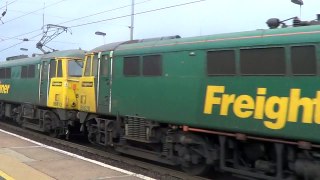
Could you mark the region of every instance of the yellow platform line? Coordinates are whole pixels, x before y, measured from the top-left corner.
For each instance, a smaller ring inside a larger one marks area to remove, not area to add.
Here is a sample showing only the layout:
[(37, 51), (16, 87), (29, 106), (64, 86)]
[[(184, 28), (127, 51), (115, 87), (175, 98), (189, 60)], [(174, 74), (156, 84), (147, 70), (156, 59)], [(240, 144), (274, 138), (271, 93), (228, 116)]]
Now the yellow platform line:
[(6, 180), (15, 180), (15, 179), (11, 177), (2, 171), (0, 169), (0, 177), (4, 178)]

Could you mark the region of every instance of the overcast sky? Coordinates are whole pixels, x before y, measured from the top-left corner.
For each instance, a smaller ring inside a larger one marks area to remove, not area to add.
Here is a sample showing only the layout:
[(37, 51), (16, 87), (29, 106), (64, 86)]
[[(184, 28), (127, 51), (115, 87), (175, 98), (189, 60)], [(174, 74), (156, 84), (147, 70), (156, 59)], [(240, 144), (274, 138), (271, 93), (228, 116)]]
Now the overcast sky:
[[(0, 24), (0, 60), (4, 60), (6, 57), (23, 54), (30, 55), (33, 53), (41, 53), (41, 51), (35, 48), (36, 44), (42, 37), (43, 16), (44, 14), (44, 24), (55, 24), (70, 27), (71, 32), (65, 32), (46, 45), (52, 48), (60, 50), (81, 48), (85, 50), (90, 50), (105, 43), (109, 43), (118, 41), (129, 40), (130, 36), (130, 16), (117, 18), (131, 14), (131, 4), (132, 0), (6, 0), (8, 1), (0, 0), (0, 15), (5, 9), (7, 4), (7, 12), (5, 16), (1, 18), (4, 24)], [(253, 30), (258, 29), (267, 29), (265, 22), (270, 18), (276, 17), (282, 20), (296, 16), (300, 16), (300, 8), (289, 0), (205, 0), (187, 5), (164, 9), (138, 15), (135, 16), (134, 31), (134, 39), (139, 39), (175, 35), (179, 35), (185, 37)], [(135, 0), (135, 13), (139, 13), (143, 12), (196, 1), (197, 0)], [(301, 16), (301, 20), (312, 20), (316, 18), (316, 14), (320, 12), (320, 0), (304, 0)], [(106, 32), (105, 40), (102, 36), (94, 35), (96, 31)], [(84, 25), (85, 24), (102, 20), (106, 20), (99, 23)], [(21, 43), (23, 38), (27, 38), (31, 41)], [(29, 51), (21, 51), (20, 48), (25, 48)], [(25, 34), (29, 32), (33, 33)]]

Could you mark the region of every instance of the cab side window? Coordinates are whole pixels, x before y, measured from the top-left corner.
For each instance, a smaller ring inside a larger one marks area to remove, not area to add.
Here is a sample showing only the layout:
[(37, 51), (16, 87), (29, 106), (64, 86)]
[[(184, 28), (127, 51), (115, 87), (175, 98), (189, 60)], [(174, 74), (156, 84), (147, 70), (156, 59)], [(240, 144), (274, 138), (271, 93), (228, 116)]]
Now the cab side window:
[(316, 75), (316, 66), (317, 68), (316, 61), (316, 51), (315, 46), (309, 45), (311, 46), (296, 46), (291, 48), (291, 57), (292, 71), (293, 75)]
[(26, 66), (22, 66), (21, 71), (21, 78), (28, 78), (28, 67)]
[(138, 56), (135, 56), (131, 57), (125, 57), (124, 59), (123, 74), (126, 76), (140, 76), (140, 57)]
[(63, 77), (62, 68), (62, 62), (60, 59), (58, 62), (57, 73), (57, 77)]
[(102, 76), (107, 76), (108, 74), (108, 57), (106, 56), (102, 56), (100, 63), (100, 71)]
[(29, 65), (28, 68), (28, 78), (34, 78), (35, 76), (35, 65)]
[(95, 76), (96, 77), (98, 73), (98, 58), (97, 54), (95, 54), (92, 60), (92, 76)]
[(241, 49), (240, 52), (240, 67), (242, 75), (285, 75), (286, 71), (285, 64), (285, 49), (282, 47), (272, 47), (268, 48), (261, 48), (245, 49)]
[(11, 79), (11, 68), (5, 68), (5, 78), (7, 79)]
[(50, 77), (56, 77), (56, 61), (54, 60), (53, 59), (50, 63)]
[(11, 79), (11, 68), (0, 68), (0, 79)]
[(222, 50), (218, 51), (211, 51), (207, 52), (207, 75), (209, 76), (228, 75), (235, 75), (236, 73), (235, 53), (233, 50)]
[(162, 60), (160, 55), (152, 55), (148, 56), (143, 56), (143, 75), (146, 76), (161, 76), (162, 74)]
[(87, 56), (87, 58), (85, 68), (84, 76), (90, 76), (91, 64), (91, 56)]
[(142, 57), (138, 56), (124, 57), (123, 62), (123, 72), (124, 76), (131, 77), (141, 76), (148, 77), (158, 76), (162, 76), (163, 72), (162, 63), (162, 56), (160, 55), (147, 55)]
[[(34, 78), (35, 76), (35, 65), (29, 65), (27, 66), (22, 66), (21, 69), (21, 78)], [(10, 71), (10, 76), (11, 74), (11, 69)], [(9, 76), (9, 72), (7, 72), (8, 74)]]

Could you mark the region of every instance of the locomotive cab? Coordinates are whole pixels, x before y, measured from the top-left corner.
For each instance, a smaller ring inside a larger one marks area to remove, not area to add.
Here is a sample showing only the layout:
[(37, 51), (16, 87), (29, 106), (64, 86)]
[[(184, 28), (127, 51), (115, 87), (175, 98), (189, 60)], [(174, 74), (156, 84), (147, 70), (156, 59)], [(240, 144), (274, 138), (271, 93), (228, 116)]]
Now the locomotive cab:
[(77, 99), (79, 95), (79, 80), (81, 76), (83, 64), (83, 60), (80, 58), (63, 57), (61, 58), (56, 58), (50, 61), (50, 89), (48, 99), (48, 107), (67, 109), (77, 109), (78, 107)]
[(96, 95), (95, 88), (97, 72), (98, 60), (98, 54), (94, 53), (90, 53), (85, 56), (85, 65), (83, 71), (82, 77), (80, 79), (80, 85), (81, 85), (79, 102), (79, 108), (81, 111), (92, 112), (96, 112)]
[(109, 54), (104, 54), (96, 52), (92, 52), (87, 54), (85, 58), (85, 65), (83, 69), (83, 74), (80, 80), (80, 86), (81, 86), (79, 94), (80, 95), (78, 105), (79, 103), (79, 109), (80, 111), (96, 113), (99, 108), (107, 112), (110, 99), (110, 82), (109, 67), (108, 63), (110, 62), (111, 58), (109, 58)]

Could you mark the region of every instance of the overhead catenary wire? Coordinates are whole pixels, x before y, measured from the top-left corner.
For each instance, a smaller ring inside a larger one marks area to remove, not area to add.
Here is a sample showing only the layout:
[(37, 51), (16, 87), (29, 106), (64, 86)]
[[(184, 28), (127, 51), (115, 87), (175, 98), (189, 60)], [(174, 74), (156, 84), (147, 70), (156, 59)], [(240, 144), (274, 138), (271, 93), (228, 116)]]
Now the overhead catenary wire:
[(13, 40), (11, 39), (16, 40), (24, 40), (20, 38), (11, 38), (13, 37), (8, 38), (10, 37), (0, 36), (0, 42), (8, 40)]
[[(90, 17), (101, 14), (108, 12), (109, 12), (125, 8), (130, 6), (132, 5), (127, 5), (125, 6), (119, 7), (114, 9), (108, 10), (93, 14), (89, 15), (74, 19), (59, 23), (58, 25), (64, 24), (70, 22), (79, 20)], [(51, 4), (47, 6), (44, 6), (43, 8), (35, 10), (31, 12), (29, 12), (25, 14), (9, 20), (4, 23), (7, 23), (13, 21), (22, 17), (26, 16), (30, 14), (32, 14), (41, 10), (43, 10), (51, 6), (55, 5), (64, 1), (67, 1), (65, 0), (61, 0), (61, 1)], [(147, 0), (142, 2), (136, 3), (134, 4), (136, 5), (141, 4), (152, 0)], [(10, 4), (16, 1), (18, 0), (16, 0), (10, 3)]]
[[(74, 21), (80, 20), (85, 18), (90, 17), (101, 14), (108, 12), (110, 12), (121, 9), (128, 7), (132, 6), (130, 5), (132, 4), (128, 5), (127, 5), (112, 9), (111, 9), (104, 11), (100, 12), (85, 16), (78, 18), (77, 18), (67, 21), (56, 24), (59, 25)], [(43, 28), (39, 28), (37, 29), (36, 29), (32, 31), (18, 35), (8, 38), (4, 40), (0, 41), (0, 43), (5, 41), (13, 39), (17, 39), (19, 37), (30, 34), (34, 32), (41, 31), (42, 29)], [(152, 0), (148, 0), (144, 1), (135, 3), (135, 5), (146, 3), (147, 2)], [(43, 9), (44, 8), (40, 9), (43, 10)]]
[(8, 38), (1, 41), (0, 42), (0, 43), (8, 40), (15, 39), (19, 39), (17, 38), (28, 34), (29, 34), (42, 30), (41, 28), (35, 30), (22, 34), (12, 37), (8, 37)]
[[(62, 19), (70, 19), (70, 17), (57, 16), (55, 15), (50, 14), (46, 14), (46, 17), (52, 17)], [(9, 10), (12, 12), (22, 13), (25, 14), (30, 12), (18, 10)], [(36, 12), (38, 13), (34, 13), (32, 14), (39, 16), (37, 15), (41, 15), (42, 17), (43, 13), (41, 12)]]
[[(188, 5), (203, 2), (207, 0), (196, 0), (198, 1), (193, 1), (185, 3), (178, 4), (155, 9), (139, 12), (133, 14), (134, 15), (139, 15), (154, 12), (159, 11), (176, 7), (184, 6)], [(119, 16), (111, 18), (101, 20), (97, 21), (94, 21), (86, 23), (70, 26), (67, 28), (72, 28), (84, 26), (98, 23), (108, 21), (119, 19), (123, 18), (130, 17), (132, 14), (126, 14), (128, 15)], [(32, 34), (30, 33), (36, 32), (43, 29), (38, 29), (19, 35), (12, 37), (15, 38), (28, 34)], [(19, 43), (9, 47), (2, 50), (0, 50), (0, 52), (2, 52), (6, 50), (24, 42), (24, 41), (20, 42)], [(42, 34), (42, 33), (38, 35), (36, 36), (38, 36)], [(43, 10), (43, 9), (44, 8), (40, 9)], [(66, 0), (61, 0), (64, 1)], [(77, 19), (79, 19), (78, 17)], [(59, 24), (61, 24), (60, 22)]]
[[(133, 14), (134, 15), (138, 15), (154, 12), (158, 11), (172, 8), (177, 7), (188, 5), (201, 2), (205, 1), (207, 0), (197, 0), (199, 1), (194, 1), (180, 4), (168, 6), (164, 7), (151, 10), (144, 11), (136, 13)], [(86, 23), (70, 26), (68, 27), (71, 28), (83, 26), (94, 24), (107, 21), (118, 19), (129, 17), (133, 16), (132, 15), (132, 14), (127, 14), (129, 15), (126, 15), (110, 18), (97, 21), (94, 21)]]
[[(58, 25), (59, 25), (75, 21), (83, 19), (94, 16), (105, 13), (114, 11), (125, 8), (130, 7), (133, 5), (131, 4), (129, 5), (127, 5), (112, 9), (111, 9), (104, 11), (103, 11), (89, 15), (77, 18), (63, 22), (59, 23)], [(137, 2), (139, 3), (134, 3), (134, 5), (137, 5), (145, 3), (150, 1), (152, 0), (145, 0), (147, 1)]]
[(8, 6), (13, 3), (17, 1), (18, 0), (15, 0), (9, 3), (4, 6), (0, 7), (0, 9), (6, 8)]
[(0, 52), (2, 52), (9, 49), (21, 44), (25, 42), (22, 41), (20, 42), (15, 44), (4, 49), (0, 50)]
[[(16, 46), (21, 44), (25, 42), (26, 41), (21, 41), (21, 42), (14, 44), (4, 49), (0, 50), (0, 52), (2, 52)], [(30, 38), (28, 41), (32, 39), (41, 35), (43, 34), (41, 33), (37, 35)]]
[(1, 15), (0, 20), (2, 23), (3, 24), (2, 18), (6, 15), (7, 11), (7, 2), (6, 4), (6, 8)]
[(44, 7), (33, 11), (31, 12), (29, 12), (20, 16), (17, 17), (4, 22), (6, 25), (6, 23), (11, 22), (18, 19), (34, 13), (45, 9), (52, 6), (56, 5), (63, 2), (63, 1), (67, 1), (66, 0), (62, 0), (60, 1), (59, 1)]

